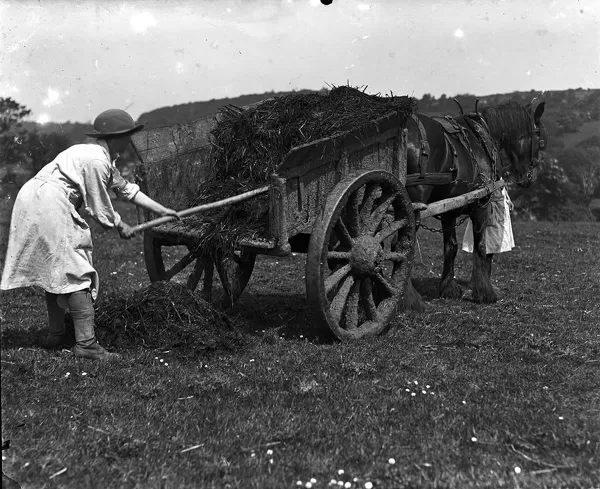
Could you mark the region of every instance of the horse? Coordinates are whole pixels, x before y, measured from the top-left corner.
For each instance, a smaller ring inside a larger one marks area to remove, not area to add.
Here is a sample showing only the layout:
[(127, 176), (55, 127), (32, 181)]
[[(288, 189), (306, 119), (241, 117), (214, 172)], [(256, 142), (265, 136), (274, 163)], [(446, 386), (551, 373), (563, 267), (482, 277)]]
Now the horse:
[[(535, 180), (535, 168), (539, 165), (541, 152), (546, 148), (547, 132), (541, 120), (545, 105), (544, 101), (532, 109), (532, 102), (524, 106), (514, 102), (488, 107), (469, 113), (453, 118), (449, 116), (427, 116), (417, 112), (408, 122), (407, 149), (407, 174), (406, 187), (412, 202), (427, 204), (464, 194), (501, 178), (511, 181), (522, 187), (529, 187)], [(455, 282), (454, 265), (458, 247), (455, 228), (457, 217), (466, 214), (473, 222), (474, 244), (472, 270), (472, 300), (478, 303), (492, 303), (498, 299), (491, 283), (491, 272), (493, 255), (486, 252), (484, 235), (488, 217), (486, 204), (491, 196), (461, 208), (441, 215), (444, 248), (444, 264), (438, 292), (441, 298), (461, 298), (463, 289)], [(404, 308), (423, 311), (421, 298), (410, 279), (404, 299)]]

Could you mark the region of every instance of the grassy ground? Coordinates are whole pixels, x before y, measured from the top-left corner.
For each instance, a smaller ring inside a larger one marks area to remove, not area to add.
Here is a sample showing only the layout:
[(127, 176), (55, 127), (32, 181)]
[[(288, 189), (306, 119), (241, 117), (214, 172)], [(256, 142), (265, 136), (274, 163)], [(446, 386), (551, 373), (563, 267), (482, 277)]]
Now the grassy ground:
[[(421, 231), (414, 276), (429, 305), (425, 314), (399, 314), (395, 327), (384, 337), (349, 344), (325, 343), (314, 328), (304, 295), (304, 256), (259, 259), (251, 283), (232, 315), (246, 329), (250, 345), (234, 354), (217, 353), (194, 361), (177, 360), (172, 351), (129, 350), (123, 361), (109, 366), (73, 358), (68, 352), (46, 352), (34, 346), (30, 338), (46, 326), (43, 293), (30, 289), (1, 294), (0, 319), (2, 330), (2, 438), (10, 440), (10, 449), (3, 452), (3, 471), (28, 488), (177, 488), (210, 487), (250, 488), (329, 487), (332, 479), (349, 487), (431, 488), (600, 488), (600, 224), (583, 223), (562, 224), (518, 222), (513, 225), (519, 248), (496, 259), (493, 276), (503, 298), (494, 305), (477, 305), (466, 299), (454, 301), (435, 299), (435, 287), (441, 267), (441, 237)], [(147, 285), (140, 237), (128, 242), (94, 227), (96, 258), (103, 291), (127, 293)], [(460, 253), (456, 275), (464, 284), (470, 273), (469, 254)]]

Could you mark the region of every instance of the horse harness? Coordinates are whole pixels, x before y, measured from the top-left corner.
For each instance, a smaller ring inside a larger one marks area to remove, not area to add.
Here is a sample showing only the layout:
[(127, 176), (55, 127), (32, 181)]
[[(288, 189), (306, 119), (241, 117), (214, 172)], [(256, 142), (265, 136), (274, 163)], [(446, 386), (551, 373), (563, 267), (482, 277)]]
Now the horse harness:
[[(406, 187), (422, 185), (446, 185), (460, 182), (457, 177), (458, 165), (458, 154), (455, 143), (457, 142), (467, 150), (473, 165), (474, 175), (479, 175), (482, 180), (486, 177), (479, 169), (479, 165), (469, 142), (465, 128), (450, 116), (435, 116), (431, 118), (444, 128), (444, 139), (452, 152), (453, 162), (452, 166), (448, 172), (438, 173), (426, 173), (427, 165), (430, 152), (430, 148), (424, 127), (417, 115), (413, 113), (412, 117), (418, 128), (421, 149), (418, 162), (420, 172), (406, 175)], [(499, 157), (496, 146), (490, 135), (489, 128), (480, 113), (464, 115), (464, 120), (479, 140), (492, 164), (492, 181), (501, 177), (497, 173), (497, 164)], [(483, 186), (487, 183), (483, 181)]]
[[(453, 139), (467, 150), (473, 166), (473, 174), (479, 176), (482, 180), (482, 187), (487, 183), (483, 180), (485, 176), (480, 170), (477, 160), (469, 142), (465, 128), (450, 116), (436, 116), (431, 118), (444, 128), (444, 140), (452, 152), (452, 166), (448, 172), (442, 173), (427, 173), (426, 171), (430, 149), (424, 127), (417, 115), (413, 114), (412, 118), (418, 126), (421, 149), (418, 162), (420, 172), (406, 175), (406, 187), (421, 185), (445, 185), (461, 182), (471, 184), (471, 182), (465, 182), (457, 178), (459, 156)], [(480, 113), (464, 115), (464, 120), (479, 140), (490, 160), (492, 165), (492, 181), (501, 177), (497, 173), (498, 152), (487, 125)], [(443, 233), (443, 229), (430, 228), (418, 220), (417, 226), (431, 232), (438, 233)], [(466, 215), (453, 226), (458, 227), (470, 217)], [(485, 201), (480, 207), (486, 207), (491, 201), (491, 194)]]

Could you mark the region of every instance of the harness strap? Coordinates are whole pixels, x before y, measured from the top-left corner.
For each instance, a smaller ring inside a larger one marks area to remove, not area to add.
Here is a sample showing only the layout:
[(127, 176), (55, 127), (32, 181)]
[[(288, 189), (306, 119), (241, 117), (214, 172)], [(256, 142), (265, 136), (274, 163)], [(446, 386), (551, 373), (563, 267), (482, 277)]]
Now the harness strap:
[(426, 132), (424, 127), (422, 123), (417, 114), (413, 113), (412, 116), (413, 121), (415, 122), (418, 128), (419, 134), (420, 147), (420, 151), (418, 163), (420, 172), (420, 178), (425, 180), (427, 169), (429, 156), (430, 154), (430, 147), (427, 138)]

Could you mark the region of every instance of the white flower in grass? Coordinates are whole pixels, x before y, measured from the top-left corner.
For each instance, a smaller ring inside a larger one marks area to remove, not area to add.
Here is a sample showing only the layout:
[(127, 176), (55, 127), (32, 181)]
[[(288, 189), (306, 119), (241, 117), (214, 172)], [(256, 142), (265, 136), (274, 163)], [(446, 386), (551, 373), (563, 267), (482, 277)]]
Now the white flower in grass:
[(301, 482), (300, 480), (296, 482), (297, 487), (298, 486), (302, 486), (303, 482), (302, 484), (302, 480)]
[(429, 389), (430, 387), (430, 385), (426, 385), (426, 388)]
[(426, 394), (427, 392), (424, 390), (422, 390), (422, 394)]
[(563, 416), (559, 416), (558, 419), (560, 420), (564, 420), (564, 417)]
[(406, 388), (408, 389), (405, 389), (406, 392), (410, 392), (410, 389)]
[(344, 485), (345, 488), (348, 489), (350, 488), (352, 484), (350, 482), (346, 482)]
[(464, 400), (461, 402), (466, 405), (466, 401)]
[(471, 440), (471, 441), (475, 443), (476, 441), (477, 443), (477, 438), (476, 437), (472, 437)]
[(87, 373), (86, 372), (82, 372), (81, 375), (83, 376), (87, 376)]
[(318, 481), (314, 478), (311, 478), (310, 481), (312, 484), (316, 484), (317, 482)]
[(169, 364), (165, 362), (164, 365), (166, 366), (170, 365)]
[(414, 397), (415, 395), (416, 397), (416, 393), (412, 392), (411, 395), (412, 396)]
[(274, 463), (274, 461), (271, 457), (271, 459), (269, 459), (269, 463), (272, 464)]
[(310, 482), (306, 482), (305, 487), (308, 489), (312, 488), (312, 483)]
[(250, 456), (252, 457), (256, 457), (256, 455), (253, 451)]
[(268, 454), (266, 455), (271, 455), (273, 454), (273, 450), (272, 449), (268, 449), (266, 453)]
[(415, 380), (414, 383), (416, 385), (418, 385), (418, 381)]
[(517, 466), (514, 468), (514, 472), (517, 474), (520, 474), (521, 472), (521, 468)]
[(396, 463), (395, 459), (394, 458), (390, 458), (388, 461), (388, 463), (392, 465)]
[(365, 485), (365, 489), (371, 489), (373, 488), (373, 484), (370, 482), (366, 482)]
[(339, 486), (343, 486), (344, 484), (344, 482), (340, 480), (340, 481), (337, 482), (338, 487)]
[(356, 477), (354, 477), (353, 482), (357, 482), (358, 480), (358, 478)]
[(339, 469), (338, 471), (338, 475), (340, 475), (344, 474), (344, 470), (343, 469)]

